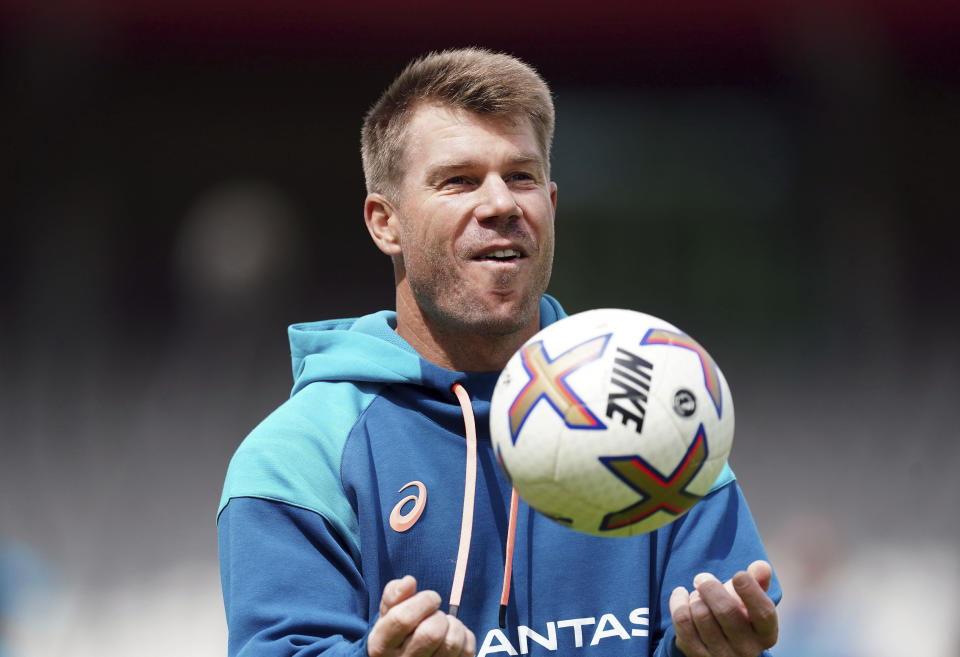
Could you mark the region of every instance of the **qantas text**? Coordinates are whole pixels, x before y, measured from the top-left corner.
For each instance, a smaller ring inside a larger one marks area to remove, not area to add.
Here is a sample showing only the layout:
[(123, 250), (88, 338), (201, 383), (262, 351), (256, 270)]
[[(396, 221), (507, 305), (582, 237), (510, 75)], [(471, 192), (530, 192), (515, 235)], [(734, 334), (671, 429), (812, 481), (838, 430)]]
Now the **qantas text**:
[(547, 651), (569, 654), (573, 648), (579, 649), (586, 645), (592, 646), (617, 640), (628, 641), (636, 637), (648, 637), (649, 609), (644, 607), (632, 610), (628, 616), (628, 623), (626, 627), (613, 613), (602, 614), (599, 618), (593, 617), (574, 618), (547, 622), (541, 633), (527, 626), (521, 625), (517, 628), (516, 641), (512, 641), (503, 630), (496, 628), (488, 631), (476, 656), (485, 657), (490, 655), (503, 654), (512, 656), (529, 654), (532, 645), (538, 645)]

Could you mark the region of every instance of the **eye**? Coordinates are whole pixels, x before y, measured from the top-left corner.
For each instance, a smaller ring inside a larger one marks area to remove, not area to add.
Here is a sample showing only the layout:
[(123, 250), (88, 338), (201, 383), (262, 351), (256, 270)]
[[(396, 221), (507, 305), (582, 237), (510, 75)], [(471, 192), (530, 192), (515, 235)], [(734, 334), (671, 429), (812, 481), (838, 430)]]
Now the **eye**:
[(531, 174), (527, 172), (519, 171), (509, 174), (506, 178), (508, 182), (535, 182), (536, 178)]
[(462, 186), (470, 184), (470, 180), (465, 176), (460, 175), (456, 176), (453, 176), (444, 180), (442, 184), (443, 187), (453, 187)]

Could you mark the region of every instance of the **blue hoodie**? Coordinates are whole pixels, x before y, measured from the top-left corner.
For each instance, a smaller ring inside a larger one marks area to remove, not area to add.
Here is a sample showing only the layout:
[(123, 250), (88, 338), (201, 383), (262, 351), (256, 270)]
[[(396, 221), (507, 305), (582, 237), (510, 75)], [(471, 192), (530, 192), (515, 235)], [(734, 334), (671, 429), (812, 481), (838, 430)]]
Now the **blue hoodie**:
[[(578, 533), (547, 519), (520, 502), (505, 628), (498, 624), (511, 490), (492, 453), (488, 430), (489, 402), (498, 373), (467, 374), (443, 369), (428, 362), (395, 333), (396, 313), (384, 311), (359, 318), (293, 325), (289, 330), (295, 382), (291, 398), (264, 420), (240, 445), (230, 464), (218, 514), (220, 561), (231, 657), (366, 656), (366, 636), (376, 618), (382, 589), (389, 580), (412, 574), (422, 589), (450, 592), (457, 558), (464, 493), (465, 462), (464, 415), (451, 387), (459, 382), (470, 394), (478, 434), (478, 465), (472, 537), (459, 617), (477, 636), (477, 657), (493, 655), (593, 656), (606, 657), (649, 655), (681, 657), (674, 643), (668, 604), (670, 592), (679, 585), (689, 588), (696, 573), (708, 571), (725, 580), (756, 559), (767, 559), (754, 523), (730, 469), (724, 470), (711, 492), (683, 517), (654, 532), (630, 538), (601, 538)], [(546, 295), (540, 304), (543, 327), (565, 316), (558, 303)], [(404, 532), (391, 528), (391, 512), (412, 516), (419, 501), (421, 516)], [(774, 579), (769, 594), (779, 601), (779, 584)]]

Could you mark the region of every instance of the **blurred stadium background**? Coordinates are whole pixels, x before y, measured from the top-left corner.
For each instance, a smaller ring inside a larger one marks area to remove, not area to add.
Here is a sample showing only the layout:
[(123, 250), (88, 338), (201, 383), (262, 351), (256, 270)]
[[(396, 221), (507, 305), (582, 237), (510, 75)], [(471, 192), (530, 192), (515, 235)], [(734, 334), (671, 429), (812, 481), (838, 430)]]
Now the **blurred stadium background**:
[(285, 327), (291, 322), (359, 314), (392, 305), (392, 272), (363, 229), (358, 131), (363, 111), (409, 58), (430, 49), (475, 44), (517, 53), (539, 68), (555, 90), (558, 114), (553, 175), (559, 184), (558, 264), (551, 290), (572, 311), (605, 306), (632, 307), (665, 317), (704, 342), (725, 371), (736, 398), (738, 428), (732, 461), (785, 586), (780, 657), (960, 656), (960, 528), (960, 439), (956, 410), (960, 396), (960, 228), (960, 12), (955, 4), (903, 0), (788, 3), (593, 3), (565, 8), (543, 1), (462, 6), (438, 2), (337, 4), (277, 1), (161, 0), (34, 3), (7, 0), (0, 5), (0, 395), (0, 653), (3, 657), (226, 654), (213, 519), (228, 458), (247, 431), (286, 396), (290, 383)]

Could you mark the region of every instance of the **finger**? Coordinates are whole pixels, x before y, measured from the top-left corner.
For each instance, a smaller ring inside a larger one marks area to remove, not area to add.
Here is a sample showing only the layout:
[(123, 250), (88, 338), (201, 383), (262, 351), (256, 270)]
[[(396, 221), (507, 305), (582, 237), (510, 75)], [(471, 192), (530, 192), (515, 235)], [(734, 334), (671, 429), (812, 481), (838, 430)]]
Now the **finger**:
[(746, 617), (749, 616), (745, 606), (739, 596), (735, 588), (733, 582), (732, 578), (726, 581), (725, 581), (723, 585), (725, 590), (736, 600), (742, 614)]
[(748, 617), (746, 609), (737, 591), (732, 579), (723, 584), (711, 573), (700, 573), (694, 579), (694, 584), (698, 593), (703, 596), (715, 615), (721, 614), (725, 617), (730, 616), (731, 620), (739, 620), (746, 624)]
[[(691, 615), (698, 634), (711, 657), (733, 657), (734, 651), (724, 627), (718, 614), (740, 614), (735, 602), (723, 588), (722, 584), (712, 575), (702, 573), (693, 580), (697, 589), (690, 595), (690, 605)], [(742, 626), (749, 627), (745, 619), (741, 617)]]
[[(767, 561), (759, 560), (750, 564), (747, 570), (748, 573), (756, 579), (764, 591), (768, 591), (772, 578), (772, 569)], [(748, 612), (742, 602), (731, 578), (724, 583), (725, 589), (739, 601), (742, 609), (745, 614)]]
[(368, 639), (368, 651), (371, 657), (378, 657), (393, 649), (397, 648), (411, 637), (423, 622), (438, 611), (441, 601), (440, 595), (433, 591), (427, 590), (419, 592), (389, 608), (387, 613), (378, 618), (370, 632)]
[(669, 606), (675, 633), (675, 640), (677, 647), (688, 657), (709, 657), (707, 649), (701, 640), (693, 620), (690, 605), (690, 595), (685, 587), (677, 587), (672, 592), (669, 601)]
[[(778, 617), (775, 605), (766, 593), (760, 582), (749, 573), (741, 571), (734, 576), (733, 581), (734, 586), (747, 611), (749, 622), (764, 647), (771, 647), (776, 641), (778, 633)], [(766, 582), (769, 586), (769, 575)]]
[(699, 595), (708, 610), (704, 610), (691, 603), (695, 622), (707, 647), (714, 652), (726, 650), (743, 655), (755, 655), (761, 651), (755, 648), (759, 643), (754, 629), (749, 622), (749, 617), (739, 597), (731, 594), (726, 586), (720, 583), (716, 577), (708, 573), (701, 573), (694, 580)]
[(472, 630), (466, 627), (466, 634), (462, 656), (463, 657), (474, 657), (476, 653), (476, 637)]
[(772, 568), (768, 562), (761, 560), (757, 560), (750, 564), (747, 569), (748, 573), (755, 578), (764, 591), (768, 591), (772, 578)]
[(433, 657), (462, 657), (467, 654), (466, 649), (469, 642), (469, 637), (472, 633), (462, 622), (453, 616), (447, 615), (447, 625), (446, 634)]
[(420, 621), (400, 647), (400, 657), (423, 657), (441, 655), (440, 651), (450, 626), (450, 618), (438, 609)]
[(381, 616), (386, 615), (390, 608), (402, 601), (412, 596), (416, 591), (416, 580), (412, 575), (407, 575), (402, 578), (389, 581), (384, 588), (379, 607), (379, 612)]

